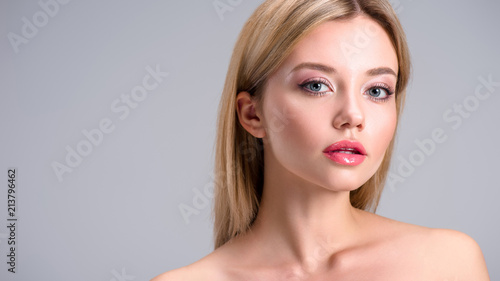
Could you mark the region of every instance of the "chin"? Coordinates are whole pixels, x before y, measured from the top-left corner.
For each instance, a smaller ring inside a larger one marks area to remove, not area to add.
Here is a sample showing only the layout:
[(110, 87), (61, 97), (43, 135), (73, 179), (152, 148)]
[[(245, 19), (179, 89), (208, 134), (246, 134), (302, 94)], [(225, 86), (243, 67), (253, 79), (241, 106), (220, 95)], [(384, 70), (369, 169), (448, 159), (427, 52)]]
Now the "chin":
[(373, 171), (366, 171), (366, 169), (353, 170), (349, 169), (340, 169), (342, 170), (333, 171), (329, 173), (327, 180), (329, 183), (328, 185), (332, 187), (332, 189), (336, 190), (349, 191), (356, 190), (368, 181), (372, 177), (376, 170), (372, 172)]
[(336, 179), (331, 179), (325, 187), (329, 190), (334, 191), (351, 191), (355, 190), (359, 188), (365, 183), (367, 182), (369, 178), (361, 182), (359, 177), (351, 177), (347, 178), (339, 177), (334, 178)]

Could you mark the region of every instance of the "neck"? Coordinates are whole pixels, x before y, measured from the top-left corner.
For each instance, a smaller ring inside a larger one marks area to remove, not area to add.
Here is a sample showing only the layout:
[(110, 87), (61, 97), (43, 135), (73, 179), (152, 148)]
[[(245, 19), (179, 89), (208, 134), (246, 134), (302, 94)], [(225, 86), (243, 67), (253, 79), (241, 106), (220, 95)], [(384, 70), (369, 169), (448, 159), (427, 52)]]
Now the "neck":
[(333, 191), (321, 186), (315, 185), (291, 173), (273, 161), (267, 161), (264, 170), (264, 182), (263, 193), (257, 217), (251, 228), (251, 236), (258, 241), (262, 251), (276, 258), (275, 262), (281, 264), (290, 264), (297, 265), (308, 270), (314, 270), (319, 266), (327, 266), (328, 260), (335, 252), (339, 252), (348, 245), (354, 243), (356, 236), (360, 231), (357, 217), (358, 211), (350, 205), (349, 191)]

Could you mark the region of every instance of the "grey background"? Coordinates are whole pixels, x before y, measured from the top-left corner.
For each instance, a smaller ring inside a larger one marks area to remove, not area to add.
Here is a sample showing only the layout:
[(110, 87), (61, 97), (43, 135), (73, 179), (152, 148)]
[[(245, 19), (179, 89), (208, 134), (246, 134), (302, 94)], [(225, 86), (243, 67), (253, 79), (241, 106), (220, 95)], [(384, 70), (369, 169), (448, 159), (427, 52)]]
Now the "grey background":
[[(231, 9), (219, 15), (214, 7), (214, 1), (101, 1), (91, 0), (58, 4), (59, 9), (16, 53), (8, 38), (10, 32), (22, 35), (23, 16), (33, 23), (33, 16), (43, 10), (37, 1), (1, 1), (0, 79), (1, 91), (0, 114), (0, 156), (2, 185), (0, 195), (0, 280), (147, 280), (165, 271), (190, 264), (212, 251), (212, 230), (209, 206), (198, 205), (198, 214), (190, 216), (187, 224), (178, 207), (206, 203), (195, 195), (210, 187), (212, 180), (216, 111), (233, 45), (245, 21), (262, 1), (232, 1)], [(443, 118), (443, 114), (473, 95), (481, 77), (500, 81), (499, 28), (500, 1), (401, 0), (393, 2), (407, 34), (414, 66), (414, 72), (400, 129), (392, 170), (392, 175), (398, 175), (398, 167), (419, 149), (414, 141), (430, 138), (434, 129), (441, 128), (447, 136), (447, 141), (439, 145), (401, 182), (386, 187), (377, 213), (401, 221), (431, 227), (456, 229), (473, 237), (483, 250), (492, 280), (500, 280), (499, 209), (497, 202), (500, 195), (498, 179), (500, 87), (496, 87), (489, 98), (481, 102), (455, 131)], [(70, 173), (65, 173), (60, 183), (51, 165), (54, 161), (65, 164), (66, 146), (73, 148), (86, 139), (81, 130), (97, 129), (102, 118), (109, 118), (115, 127)], [(111, 108), (112, 102), (142, 83), (147, 65), (170, 74), (123, 120)], [(10, 166), (17, 168), (17, 274), (7, 273), (7, 170)]]

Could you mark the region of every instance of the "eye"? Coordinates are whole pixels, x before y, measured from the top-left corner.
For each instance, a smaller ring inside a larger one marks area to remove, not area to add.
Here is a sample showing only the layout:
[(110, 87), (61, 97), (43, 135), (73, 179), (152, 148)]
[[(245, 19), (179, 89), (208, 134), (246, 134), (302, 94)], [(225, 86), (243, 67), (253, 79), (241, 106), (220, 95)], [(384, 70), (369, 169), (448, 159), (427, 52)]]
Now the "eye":
[(390, 97), (390, 96), (394, 94), (394, 91), (389, 87), (384, 84), (379, 84), (372, 87), (365, 92), (368, 96), (371, 99), (375, 101), (387, 101)]
[(298, 85), (311, 95), (318, 96), (322, 96), (328, 93), (332, 92), (328, 82), (326, 80), (322, 79), (313, 79), (315, 80), (310, 80)]
[(373, 97), (380, 98), (384, 98), (389, 95), (385, 89), (381, 88), (372, 88), (368, 90), (368, 94)]
[(328, 89), (328, 86), (322, 83), (318, 82), (311, 82), (305, 85), (306, 88), (312, 90), (310, 91), (319, 92), (324, 91)]

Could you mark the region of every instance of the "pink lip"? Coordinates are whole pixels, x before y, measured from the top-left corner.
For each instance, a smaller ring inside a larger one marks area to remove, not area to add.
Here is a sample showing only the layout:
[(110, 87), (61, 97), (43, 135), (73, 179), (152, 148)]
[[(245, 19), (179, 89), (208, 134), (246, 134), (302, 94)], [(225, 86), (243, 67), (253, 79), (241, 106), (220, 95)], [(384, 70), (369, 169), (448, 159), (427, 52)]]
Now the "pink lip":
[(328, 158), (341, 165), (354, 166), (358, 165), (362, 163), (366, 157), (366, 151), (362, 144), (356, 141), (342, 140), (331, 145), (326, 148), (323, 152)]

